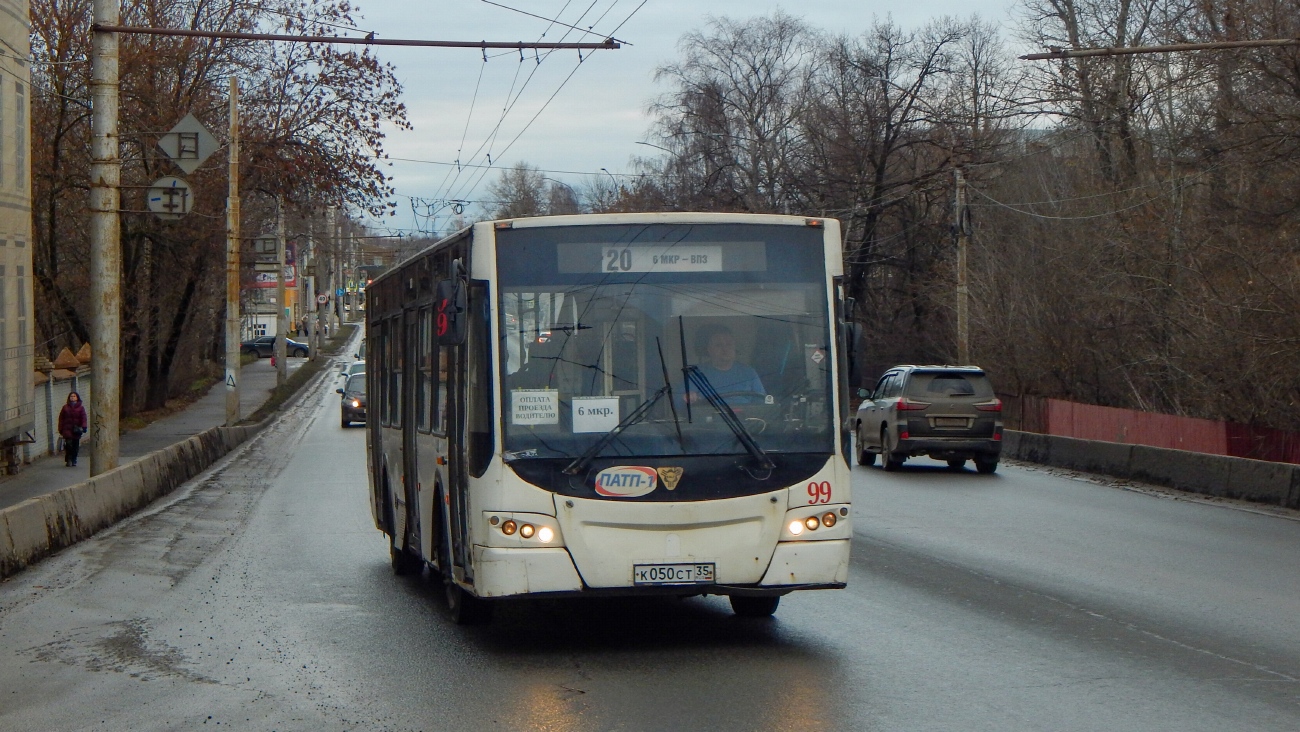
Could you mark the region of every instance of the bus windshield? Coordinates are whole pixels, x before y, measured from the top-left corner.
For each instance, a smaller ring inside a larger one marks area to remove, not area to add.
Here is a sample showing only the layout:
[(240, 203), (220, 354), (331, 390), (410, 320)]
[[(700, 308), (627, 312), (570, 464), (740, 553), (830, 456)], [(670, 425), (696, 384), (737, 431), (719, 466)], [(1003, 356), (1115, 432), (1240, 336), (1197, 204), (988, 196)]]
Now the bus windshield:
[[(754, 443), (762, 453), (830, 453), (833, 449), (828, 295), (821, 230), (787, 225), (698, 224), (524, 228), (497, 231), (505, 459), (580, 457), (603, 440), (598, 456), (754, 455)], [(605, 437), (621, 425), (616, 438)]]

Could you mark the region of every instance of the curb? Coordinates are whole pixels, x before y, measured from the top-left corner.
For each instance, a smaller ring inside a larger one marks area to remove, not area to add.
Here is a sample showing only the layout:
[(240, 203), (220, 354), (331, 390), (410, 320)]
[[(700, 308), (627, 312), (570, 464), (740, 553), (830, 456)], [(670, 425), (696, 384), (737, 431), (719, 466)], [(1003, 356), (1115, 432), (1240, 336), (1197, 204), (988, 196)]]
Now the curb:
[(1237, 499), (1295, 509), (1300, 508), (1300, 465), (1147, 446), (1088, 440), (1034, 433), (1005, 430), (1003, 454), (1007, 457), (1024, 461), (1143, 482), (1198, 494)]
[(299, 402), (306, 391), (331, 373), (331, 368), (324, 368), (284, 401), (276, 411), (257, 423), (231, 427), (217, 426), (84, 481), (0, 510), (0, 579), (6, 578), (58, 551), (83, 540), (133, 514), (198, 475), (277, 419), (289, 408)]
[(20, 503), (0, 511), (0, 578), (8, 577), (61, 549), (83, 540), (129, 516), (202, 472), (268, 424), (270, 419), (256, 425), (230, 427), (218, 426), (85, 481)]

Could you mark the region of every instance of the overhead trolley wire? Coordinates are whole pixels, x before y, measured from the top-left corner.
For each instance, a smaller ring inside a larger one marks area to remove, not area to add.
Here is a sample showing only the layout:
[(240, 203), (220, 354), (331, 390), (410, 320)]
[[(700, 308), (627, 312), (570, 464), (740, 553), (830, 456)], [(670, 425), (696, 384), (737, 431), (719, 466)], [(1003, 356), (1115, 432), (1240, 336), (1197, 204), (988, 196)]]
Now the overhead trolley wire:
[[(612, 36), (605, 36), (594, 31), (589, 28), (585, 29), (572, 25), (564, 23), (556, 19), (539, 15), (489, 0), (481, 0), (481, 2), (530, 17), (541, 20), (545, 20), (555, 25), (559, 25), (591, 35), (597, 35), (607, 38), (612, 38)], [(634, 45), (625, 41), (618, 39), (612, 39), (618, 42), (627, 45)], [(603, 14), (595, 23), (599, 23), (604, 16)], [(611, 9), (617, 4), (617, 0), (609, 8)], [(562, 13), (564, 9), (563, 7), (560, 12)], [(608, 8), (606, 14), (610, 11)], [(567, 9), (568, 2), (565, 6)]]

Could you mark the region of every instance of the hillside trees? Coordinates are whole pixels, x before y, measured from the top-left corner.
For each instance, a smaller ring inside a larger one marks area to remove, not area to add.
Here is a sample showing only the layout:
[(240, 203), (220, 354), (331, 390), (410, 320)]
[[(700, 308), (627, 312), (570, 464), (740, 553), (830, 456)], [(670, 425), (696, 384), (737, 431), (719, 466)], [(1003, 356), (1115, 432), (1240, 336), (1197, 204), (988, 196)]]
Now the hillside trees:
[[(187, 383), (222, 349), (220, 322), (224, 305), (224, 214), (227, 180), (224, 154), (218, 153), (187, 179), (195, 190), (195, 211), (180, 221), (162, 222), (144, 213), (143, 189), (153, 179), (178, 172), (156, 147), (160, 135), (191, 111), (221, 139), (228, 124), (227, 79), (235, 77), (241, 82), (243, 231), (260, 234), (274, 217), (276, 195), (296, 210), (340, 204), (380, 212), (390, 188), (375, 159), (383, 156), (381, 123), (407, 124), (393, 72), (367, 52), (338, 51), (332, 47), (123, 34), (120, 41), (123, 295), (123, 413), (161, 406), (176, 383)], [(89, 164), (89, 0), (54, 0), (33, 5), (33, 53), (40, 62), (34, 66), (32, 88), (34, 253), (41, 344), (51, 351), (88, 340), (86, 198)], [(241, 4), (145, 0), (124, 7), (124, 25), (300, 33), (329, 35), (336, 24), (351, 24), (351, 6), (343, 0), (265, 0)]]
[[(858, 37), (829, 35), (779, 14), (746, 20), (722, 19), (682, 39), (680, 59), (658, 73), (669, 90), (652, 106), (651, 142), (667, 152), (644, 162), (637, 203), (650, 208), (794, 213), (837, 217), (843, 225), (847, 282), (869, 336), (867, 362), (877, 370), (896, 362), (951, 362), (955, 356), (955, 249), (952, 237), (954, 167), (965, 169), (975, 227), (971, 253), (972, 354), (1007, 391), (1300, 430), (1300, 165), (1300, 52), (1292, 46), (1198, 54), (1077, 59), (1029, 64), (1014, 60), (997, 28), (979, 20), (940, 19), (913, 31), (879, 20)], [(1275, 0), (1022, 0), (1020, 39), (1035, 47), (1117, 46), (1300, 36), (1300, 9)]]

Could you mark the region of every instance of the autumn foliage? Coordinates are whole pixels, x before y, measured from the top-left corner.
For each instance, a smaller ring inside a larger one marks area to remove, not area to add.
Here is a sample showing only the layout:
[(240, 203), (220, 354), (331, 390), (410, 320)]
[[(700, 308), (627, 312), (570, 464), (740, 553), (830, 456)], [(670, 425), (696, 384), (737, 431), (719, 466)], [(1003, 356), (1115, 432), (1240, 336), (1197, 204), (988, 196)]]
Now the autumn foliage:
[[(120, 122), (122, 173), (123, 335), (122, 412), (156, 407), (210, 369), (223, 352), (225, 216), (228, 179), (225, 147), (192, 174), (184, 176), (157, 147), (159, 136), (191, 112), (224, 144), (228, 127), (228, 80), (234, 76), (241, 85), (241, 182), (244, 233), (268, 231), (277, 195), (302, 216), (331, 205), (381, 213), (390, 190), (381, 166), (384, 123), (407, 126), (394, 73), (368, 51), (322, 45), (121, 34), (120, 39)], [(91, 6), (90, 0), (50, 0), (32, 4), (32, 159), (38, 349), (52, 352), (89, 341), (87, 204), (90, 144), (89, 66)], [(121, 24), (130, 26), (331, 35), (355, 24), (348, 0), (255, 0), (248, 2), (137, 0), (123, 5)], [(145, 212), (144, 187), (163, 175), (183, 175), (195, 191), (195, 210), (183, 220), (163, 222)]]

